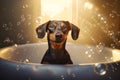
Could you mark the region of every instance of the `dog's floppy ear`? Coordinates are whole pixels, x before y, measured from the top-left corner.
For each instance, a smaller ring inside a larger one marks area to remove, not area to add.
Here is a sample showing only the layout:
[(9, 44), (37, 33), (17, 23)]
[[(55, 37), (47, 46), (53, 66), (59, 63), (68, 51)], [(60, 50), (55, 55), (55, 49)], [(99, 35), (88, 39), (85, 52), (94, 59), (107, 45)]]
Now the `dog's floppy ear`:
[(74, 24), (70, 23), (71, 29), (71, 35), (73, 40), (77, 40), (79, 35), (80, 29), (76, 26)]
[(43, 38), (45, 36), (47, 27), (50, 21), (47, 22), (41, 25), (36, 28), (36, 31), (38, 38)]

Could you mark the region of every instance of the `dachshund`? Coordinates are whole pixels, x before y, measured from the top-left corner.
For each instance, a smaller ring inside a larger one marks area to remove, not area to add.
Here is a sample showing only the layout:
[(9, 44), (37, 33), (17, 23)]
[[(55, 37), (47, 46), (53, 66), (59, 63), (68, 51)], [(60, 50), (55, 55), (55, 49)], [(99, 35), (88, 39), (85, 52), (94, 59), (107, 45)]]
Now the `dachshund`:
[(78, 38), (80, 29), (78, 27), (71, 23), (67, 21), (61, 21), (51, 20), (53, 21), (49, 21), (41, 25), (36, 28), (37, 37), (39, 38), (43, 38), (47, 32), (48, 48), (48, 49), (44, 55), (43, 58), (41, 62), (41, 64), (73, 64), (72, 60), (71, 59), (69, 54), (65, 48), (67, 37), (68, 34), (71, 29), (71, 35), (73, 40), (79, 39)]

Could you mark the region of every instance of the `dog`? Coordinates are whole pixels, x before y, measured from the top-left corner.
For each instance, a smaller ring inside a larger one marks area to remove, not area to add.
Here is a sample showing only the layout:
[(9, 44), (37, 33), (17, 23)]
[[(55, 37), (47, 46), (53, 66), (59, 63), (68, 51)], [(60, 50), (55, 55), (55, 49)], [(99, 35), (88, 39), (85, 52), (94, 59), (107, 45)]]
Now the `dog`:
[(36, 28), (36, 31), (38, 38), (43, 38), (47, 32), (48, 48), (48, 49), (43, 57), (42, 62), (41, 60), (41, 64), (73, 64), (72, 60), (71, 59), (69, 54), (65, 48), (67, 37), (68, 34), (71, 29), (71, 35), (73, 40), (79, 39), (78, 38), (80, 30), (78, 27), (71, 23), (67, 21), (61, 21), (51, 20), (53, 21), (48, 21), (45, 23), (41, 25)]

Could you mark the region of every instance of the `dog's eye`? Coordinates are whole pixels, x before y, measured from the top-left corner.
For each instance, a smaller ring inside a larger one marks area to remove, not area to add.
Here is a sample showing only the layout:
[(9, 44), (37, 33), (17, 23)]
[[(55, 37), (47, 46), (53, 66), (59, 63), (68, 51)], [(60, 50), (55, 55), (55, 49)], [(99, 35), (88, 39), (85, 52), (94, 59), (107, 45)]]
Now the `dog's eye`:
[(63, 27), (65, 28), (62, 28), (63, 33), (65, 33), (65, 35), (68, 31), (67, 27)]
[(55, 29), (56, 27), (56, 25), (55, 24), (51, 24), (50, 26), (49, 24), (49, 29)]
[(62, 27), (62, 31), (67, 31), (67, 27)]
[(48, 27), (51, 32), (54, 32), (55, 28), (54, 26), (50, 26)]
[(64, 28), (63, 31), (67, 31), (67, 28)]
[(53, 27), (49, 27), (50, 30), (53, 30), (55, 28)]

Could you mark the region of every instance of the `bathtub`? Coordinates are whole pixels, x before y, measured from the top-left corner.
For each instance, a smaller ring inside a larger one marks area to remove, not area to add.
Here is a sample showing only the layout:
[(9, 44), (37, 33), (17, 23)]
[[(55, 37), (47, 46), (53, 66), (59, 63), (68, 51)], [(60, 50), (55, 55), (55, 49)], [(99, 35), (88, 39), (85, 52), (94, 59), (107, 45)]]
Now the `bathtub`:
[(74, 64), (73, 65), (67, 64), (69, 65), (60, 65), (44, 64), (40, 64), (40, 62), (44, 54), (47, 49), (47, 43), (32, 43), (34, 44), (15, 45), (13, 46), (0, 49), (0, 80), (119, 80), (120, 78), (120, 50), (116, 49), (112, 49), (105, 47), (101, 45), (94, 46), (69, 43), (67, 43), (66, 48), (69, 53)]

